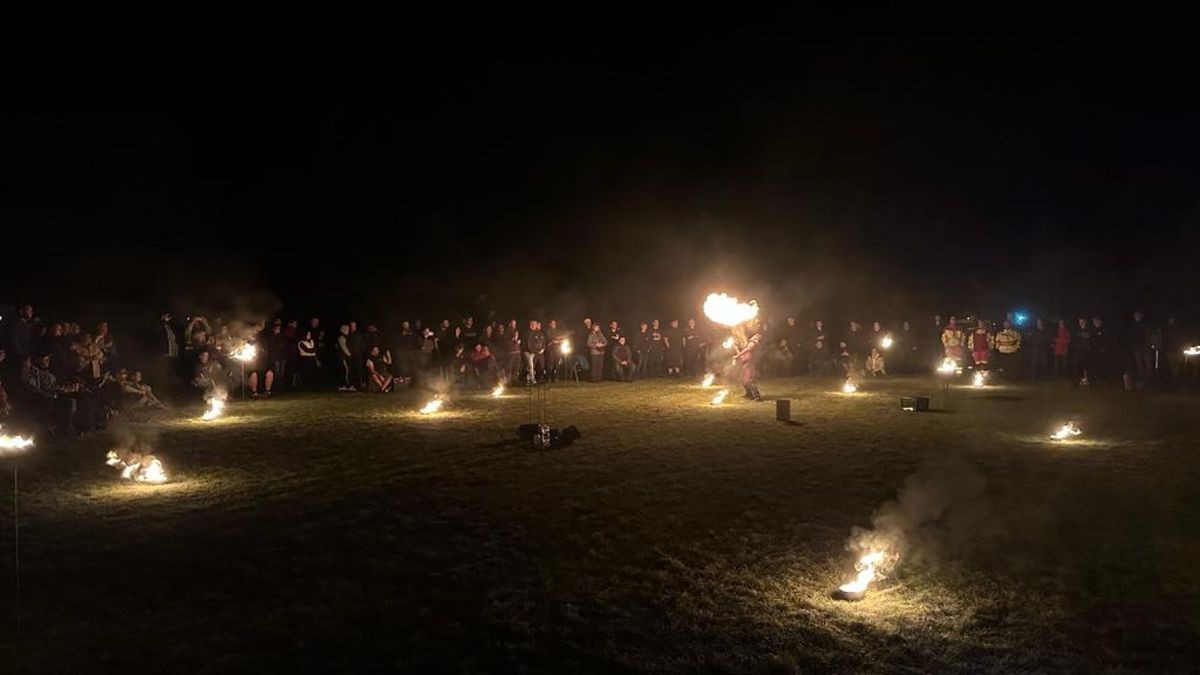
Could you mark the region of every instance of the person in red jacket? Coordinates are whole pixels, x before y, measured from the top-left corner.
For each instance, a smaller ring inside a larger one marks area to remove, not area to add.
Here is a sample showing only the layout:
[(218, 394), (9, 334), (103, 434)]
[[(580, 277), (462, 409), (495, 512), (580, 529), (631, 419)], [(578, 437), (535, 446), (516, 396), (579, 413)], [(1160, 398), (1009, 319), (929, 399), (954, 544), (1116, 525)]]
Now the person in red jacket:
[(1067, 371), (1067, 360), (1071, 339), (1071, 334), (1067, 326), (1066, 320), (1059, 319), (1057, 331), (1053, 341), (1053, 352), (1054, 356), (1053, 375), (1055, 379), (1062, 377)]
[(968, 347), (971, 353), (974, 364), (977, 368), (987, 366), (990, 353), (994, 346), (994, 338), (987, 321), (979, 319), (976, 327), (970, 334), (968, 338)]

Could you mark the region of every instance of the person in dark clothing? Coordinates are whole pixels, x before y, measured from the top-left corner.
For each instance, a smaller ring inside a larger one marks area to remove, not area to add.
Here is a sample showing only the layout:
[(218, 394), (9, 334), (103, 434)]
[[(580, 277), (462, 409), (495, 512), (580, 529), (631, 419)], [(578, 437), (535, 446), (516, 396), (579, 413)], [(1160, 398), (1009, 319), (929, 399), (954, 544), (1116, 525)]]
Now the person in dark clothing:
[[(593, 324), (591, 333), (587, 336), (587, 344), (590, 362), (590, 381), (599, 383), (604, 377), (604, 370), (607, 352), (607, 340), (599, 324)], [(618, 341), (622, 337), (618, 335)]]
[(633, 347), (636, 358), (635, 374), (638, 379), (644, 379), (648, 377), (651, 345), (651, 335), (648, 322), (641, 322)]
[(267, 362), (268, 368), (274, 370), (275, 378), (282, 382), (286, 383), (286, 373), (288, 358), (289, 341), (284, 333), (281, 324), (277, 321), (272, 326), (269, 334), (266, 338)]
[(526, 375), (526, 385), (536, 385), (539, 379), (544, 380), (546, 337), (542, 330), (540, 322), (536, 320), (530, 320), (529, 329), (523, 342), (523, 356), (525, 361)]
[(1132, 320), (1126, 330), (1125, 339), (1126, 347), (1132, 362), (1132, 368), (1128, 369), (1129, 374), (1136, 384), (1143, 384), (1149, 381), (1153, 374), (1154, 366), (1152, 350), (1149, 344), (1152, 340), (1152, 332), (1144, 319), (1144, 314), (1139, 310), (1133, 313)]
[(830, 347), (823, 320), (815, 320), (812, 328), (806, 340), (806, 346), (809, 355), (808, 362), (810, 374), (817, 375), (828, 374), (830, 361)]
[(463, 340), (469, 350), (473, 349), (473, 347), (479, 340), (480, 332), (473, 317), (467, 316), (463, 322), (463, 332), (462, 334)]
[(319, 374), (320, 364), (315, 337), (311, 329), (306, 329), (301, 339), (297, 341), (296, 345), (299, 376), (299, 386), (310, 389), (316, 389), (320, 382)]
[(620, 336), (618, 340), (618, 345), (613, 354), (616, 365), (618, 380), (624, 382), (631, 382), (633, 378), (634, 365), (632, 351), (626, 343), (626, 336)]
[(1053, 340), (1053, 336), (1042, 318), (1037, 318), (1034, 328), (1029, 334), (1030, 354), (1030, 375), (1032, 380), (1037, 381), (1049, 377), (1049, 365)]
[(666, 348), (663, 333), (659, 325), (659, 321), (655, 319), (651, 321), (649, 332), (650, 342), (648, 364), (648, 376), (656, 378), (663, 376), (664, 357)]
[(357, 390), (365, 390), (365, 360), (366, 346), (364, 334), (358, 328), (356, 321), (348, 321), (349, 333), (346, 340), (350, 352), (352, 375), (352, 386)]
[(606, 337), (607, 343), (607, 353), (606, 366), (609, 376), (615, 378), (616, 374), (615, 367), (615, 360), (612, 356), (621, 335), (621, 329), (617, 320), (610, 321), (608, 333)]
[(1089, 363), (1088, 378), (1091, 383), (1104, 382), (1109, 378), (1112, 370), (1110, 362), (1111, 354), (1111, 348), (1110, 339), (1106, 332), (1102, 319), (1095, 315), (1091, 320), (1091, 355)]
[(1082, 386), (1089, 385), (1088, 371), (1092, 354), (1091, 333), (1090, 324), (1086, 318), (1081, 317), (1077, 319), (1077, 324), (1071, 342), (1071, 365), (1075, 380)]
[(683, 374), (687, 376), (693, 376), (703, 371), (702, 363), (697, 365), (697, 356), (699, 349), (699, 332), (697, 328), (695, 319), (688, 319), (686, 327), (679, 333), (683, 351)]
[(31, 305), (26, 304), (19, 307), (16, 319), (12, 321), (9, 330), (8, 340), (9, 355), (13, 362), (20, 364), (26, 359), (33, 357), (33, 309)]
[(850, 361), (850, 368), (852, 372), (856, 373), (860, 371), (867, 355), (869, 352), (869, 345), (867, 336), (861, 325), (857, 321), (851, 320), (848, 331), (844, 340), (848, 349)]
[(920, 359), (921, 341), (917, 338), (916, 332), (908, 320), (902, 322), (900, 331), (893, 338), (892, 353), (896, 354), (897, 360), (896, 372), (907, 374), (915, 372)]
[(546, 379), (552, 382), (557, 381), (559, 372), (566, 363), (567, 356), (562, 351), (563, 342), (569, 335), (559, 327), (555, 319), (549, 319), (545, 329), (547, 343), (545, 357)]
[(673, 318), (669, 324), (668, 328), (663, 331), (664, 353), (664, 366), (668, 377), (679, 377), (682, 373), (683, 359), (683, 340), (678, 320)]

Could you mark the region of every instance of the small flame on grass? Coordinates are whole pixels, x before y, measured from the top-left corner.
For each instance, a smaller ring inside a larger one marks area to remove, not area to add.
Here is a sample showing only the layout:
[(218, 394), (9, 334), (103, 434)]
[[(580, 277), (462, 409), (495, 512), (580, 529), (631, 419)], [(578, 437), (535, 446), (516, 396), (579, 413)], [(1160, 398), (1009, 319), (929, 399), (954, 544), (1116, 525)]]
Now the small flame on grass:
[(437, 395), (433, 399), (429, 401), (419, 410), (420, 414), (432, 414), (440, 411), (444, 404), (444, 400), (441, 395)]
[(497, 398), (501, 397), (505, 393), (505, 389), (504, 385), (500, 384), (493, 388), (491, 395), (493, 398)]
[(729, 393), (728, 389), (720, 389), (717, 393), (711, 400), (711, 405), (717, 406), (722, 405)]
[(874, 550), (860, 558), (855, 565), (857, 573), (855, 579), (840, 586), (839, 591), (848, 594), (858, 594), (865, 593), (871, 583), (884, 578), (877, 569), (885, 560), (887, 556), (885, 551), (879, 550)]
[(973, 387), (983, 387), (986, 383), (987, 377), (987, 373), (984, 371), (976, 371), (973, 376)]
[(208, 407), (201, 419), (205, 421), (209, 421), (220, 417), (223, 413), (226, 403), (226, 397), (224, 392), (214, 394), (208, 398)]
[(954, 374), (957, 370), (957, 365), (954, 359), (947, 357), (942, 362), (937, 368), (937, 372), (941, 374)]
[(168, 480), (164, 465), (156, 456), (128, 451), (119, 452), (114, 450), (108, 452), (106, 458), (106, 464), (121, 469), (121, 478), (141, 483), (161, 484)]
[(1082, 430), (1072, 421), (1068, 421), (1052, 434), (1051, 433), (1051, 438), (1055, 440), (1064, 440), (1076, 437), (1082, 434)]
[(844, 383), (841, 390), (843, 394), (852, 394), (856, 393), (858, 389), (857, 384), (853, 381), (848, 379)]
[(707, 373), (702, 380), (701, 386), (706, 388), (712, 386), (715, 380), (715, 374), (711, 373)]

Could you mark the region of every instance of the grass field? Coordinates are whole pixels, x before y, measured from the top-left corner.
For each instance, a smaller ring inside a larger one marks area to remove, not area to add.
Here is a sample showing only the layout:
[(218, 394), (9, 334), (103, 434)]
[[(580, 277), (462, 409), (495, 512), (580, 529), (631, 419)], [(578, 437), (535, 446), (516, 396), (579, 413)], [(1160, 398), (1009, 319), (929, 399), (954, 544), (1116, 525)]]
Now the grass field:
[[(539, 451), (515, 441), (515, 427), (530, 418), (524, 390), (495, 401), (484, 393), (456, 396), (441, 416), (415, 415), (423, 397), (414, 391), (387, 396), (319, 394), (231, 404), (227, 418), (202, 424), (197, 408), (171, 411), (132, 425), (130, 432), (151, 440), (174, 478), (162, 487), (123, 483), (103, 461), (113, 436), (42, 442), (20, 467), (22, 617), (19, 636), (13, 622), (11, 477), (0, 474), (0, 594), (5, 606), (0, 672), (580, 672), (1192, 672), (1200, 652), (1200, 397), (1137, 394), (1054, 385), (955, 389), (949, 411), (914, 415), (897, 409), (900, 394), (938, 391), (933, 378), (866, 383), (859, 395), (840, 395), (834, 380), (766, 381), (764, 395), (792, 397), (794, 425), (774, 421), (774, 407), (734, 397), (720, 409), (707, 405), (713, 391), (678, 382), (562, 386), (550, 392), (552, 425), (577, 424), (585, 436), (570, 448)], [(852, 574), (851, 527), (871, 527), (872, 516), (911, 476), (930, 466), (948, 466), (981, 488), (913, 535), (908, 558), (861, 603), (836, 602), (829, 593)], [(1047, 433), (1068, 417), (1079, 421), (1086, 435), (1067, 445), (1048, 442)]]

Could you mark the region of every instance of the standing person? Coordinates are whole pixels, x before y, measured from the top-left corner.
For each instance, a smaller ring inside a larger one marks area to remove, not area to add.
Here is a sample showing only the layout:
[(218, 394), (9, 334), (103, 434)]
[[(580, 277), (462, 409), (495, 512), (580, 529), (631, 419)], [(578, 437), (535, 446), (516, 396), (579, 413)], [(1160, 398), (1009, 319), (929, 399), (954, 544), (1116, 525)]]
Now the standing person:
[(756, 358), (758, 354), (758, 348), (762, 338), (759, 329), (759, 325), (754, 319), (747, 323), (747, 332), (751, 334), (745, 346), (736, 352), (733, 363), (741, 365), (741, 378), (745, 392), (744, 397), (759, 403), (763, 400), (758, 387), (758, 383)]
[(340, 385), (337, 391), (352, 392), (357, 391), (357, 387), (354, 383), (355, 371), (353, 364), (354, 360), (354, 355), (350, 345), (350, 329), (349, 324), (342, 324), (339, 328), (339, 333), (336, 339), (334, 349), (340, 367), (339, 376)]
[(17, 317), (9, 328), (8, 343), (11, 362), (18, 365), (24, 363), (25, 359), (33, 357), (33, 332), (34, 310), (32, 305), (24, 304), (19, 307)]
[[(1153, 355), (1150, 345), (1152, 340), (1151, 329), (1147, 326), (1142, 310), (1135, 310), (1132, 316), (1132, 320), (1126, 330), (1125, 341), (1132, 365), (1128, 370), (1131, 377), (1136, 378), (1136, 382), (1139, 386), (1150, 380), (1154, 370)], [(1135, 383), (1131, 380), (1130, 385)]]
[(910, 322), (906, 320), (902, 322), (900, 332), (895, 336), (892, 351), (898, 356), (898, 367), (897, 372), (904, 373), (910, 373), (914, 372), (919, 361), (920, 343)]
[(509, 383), (514, 384), (520, 379), (523, 361), (523, 340), (519, 331), (514, 328), (515, 320), (509, 322), (506, 332), (507, 342), (507, 348), (505, 352), (507, 356), (505, 368)]
[(304, 388), (315, 389), (320, 381), (318, 376), (320, 365), (315, 337), (311, 328), (305, 330), (303, 335), (296, 345), (299, 371), (299, 385)]
[(558, 326), (556, 319), (549, 319), (545, 331), (547, 342), (545, 354), (545, 360), (546, 380), (553, 382), (557, 381), (559, 369), (564, 365), (564, 355), (562, 351), (562, 346), (566, 336)]
[(365, 380), (365, 359), (366, 344), (364, 336), (358, 329), (356, 321), (348, 321), (349, 331), (347, 342), (351, 354), (352, 360), (351, 366), (353, 391), (357, 391), (364, 388)]
[(545, 357), (546, 337), (541, 328), (540, 322), (536, 320), (529, 320), (529, 329), (524, 341), (524, 356), (526, 371), (526, 384), (531, 386), (538, 383), (538, 374), (545, 369)]
[(693, 318), (689, 318), (685, 328), (680, 335), (680, 340), (682, 344), (683, 354), (683, 374), (687, 376), (695, 376), (704, 370), (697, 367), (697, 358), (699, 343), (699, 333), (696, 326), (696, 320)]
[(867, 355), (869, 351), (867, 337), (860, 324), (856, 320), (851, 320), (849, 324), (849, 329), (843, 341), (845, 342), (849, 352), (850, 362), (850, 371), (856, 373), (861, 371)]
[(644, 379), (648, 377), (650, 356), (651, 340), (651, 335), (648, 322), (642, 321), (639, 326), (639, 331), (635, 339), (634, 349), (636, 358), (636, 375), (637, 379)]
[(872, 348), (883, 352), (888, 350), (883, 346), (884, 338), (889, 334), (882, 329), (882, 325), (880, 321), (873, 321), (868, 337), (867, 352)]
[(1091, 345), (1092, 349), (1089, 372), (1089, 379), (1092, 383), (1103, 382), (1110, 377), (1111, 369), (1110, 361), (1111, 351), (1110, 339), (1105, 330), (1102, 319), (1095, 315), (1091, 321)]
[(650, 338), (648, 376), (656, 378), (661, 377), (663, 373), (665, 346), (663, 333), (659, 325), (659, 320), (653, 319), (651, 322), (649, 334)]
[(953, 360), (957, 364), (962, 364), (965, 358), (965, 345), (966, 339), (963, 332), (957, 324), (956, 317), (950, 316), (947, 324), (941, 331), (940, 338), (944, 353), (945, 358)]
[(1069, 372), (1068, 362), (1072, 337), (1071, 333), (1067, 325), (1067, 319), (1059, 319), (1055, 334), (1053, 341), (1053, 350), (1054, 360), (1053, 377), (1056, 379), (1061, 379), (1067, 376)]
[(786, 341), (787, 350), (793, 357), (788, 366), (785, 374), (790, 375), (795, 375), (800, 369), (804, 367), (803, 360), (805, 351), (801, 345), (801, 331), (794, 316), (787, 316), (781, 334), (781, 339)]
[(602, 332), (599, 324), (595, 324), (587, 338), (587, 342), (590, 364), (590, 381), (599, 382), (603, 379), (607, 350), (608, 341)]
[(678, 320), (672, 318), (667, 329), (663, 331), (664, 347), (664, 365), (668, 377), (679, 377), (682, 373), (682, 368), (684, 360), (683, 339)]
[(607, 343), (607, 353), (606, 366), (609, 370), (608, 375), (615, 378), (616, 373), (615, 368), (615, 360), (612, 356), (621, 335), (620, 326), (617, 320), (610, 321), (608, 333), (606, 337)]
[(1089, 385), (1088, 374), (1092, 353), (1091, 334), (1089, 322), (1086, 318), (1080, 316), (1077, 320), (1077, 326), (1072, 337), (1071, 350), (1071, 358), (1072, 370), (1074, 378), (1081, 387)]
[(1034, 328), (1029, 334), (1029, 372), (1032, 380), (1037, 381), (1044, 379), (1049, 374), (1049, 360), (1053, 345), (1053, 337), (1042, 318), (1037, 318)]
[(818, 319), (814, 321), (813, 328), (808, 338), (809, 362), (809, 372), (813, 375), (824, 375), (828, 373), (830, 361), (830, 348), (823, 321)]
[(267, 354), (267, 364), (269, 369), (273, 370), (277, 379), (283, 383), (287, 383), (286, 372), (289, 343), (280, 322), (277, 318), (272, 325), (269, 333), (264, 340)]
[(988, 368), (988, 361), (992, 348), (996, 346), (995, 337), (991, 335), (987, 322), (980, 318), (970, 336), (967, 336), (967, 347), (971, 354), (972, 363), (978, 368)]
[(1017, 376), (1018, 355), (1021, 348), (1021, 335), (1013, 326), (1010, 320), (1004, 320), (1002, 329), (994, 336), (994, 346), (997, 353), (997, 358), (999, 365), (1005, 376), (1011, 379)]

